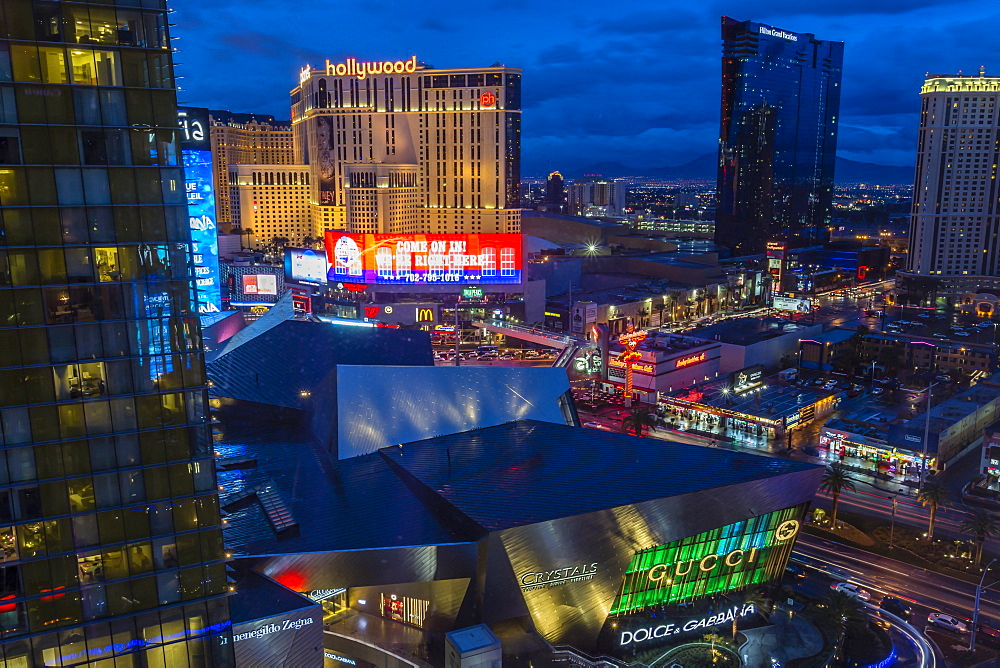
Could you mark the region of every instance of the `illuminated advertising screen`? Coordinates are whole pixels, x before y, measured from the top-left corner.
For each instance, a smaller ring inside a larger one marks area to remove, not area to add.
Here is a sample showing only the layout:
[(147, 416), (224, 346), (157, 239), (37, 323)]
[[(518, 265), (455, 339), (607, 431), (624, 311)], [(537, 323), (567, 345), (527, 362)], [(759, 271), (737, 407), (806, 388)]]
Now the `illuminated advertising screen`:
[(772, 308), (780, 310), (807, 313), (811, 311), (812, 305), (811, 300), (787, 297), (774, 296), (772, 302)]
[(327, 281), (327, 274), (329, 266), (325, 252), (308, 249), (289, 248), (285, 247), (285, 271), (286, 281), (312, 285), (325, 285)]
[(259, 274), (255, 275), (242, 275), (243, 294), (248, 295), (277, 295), (277, 277), (272, 274)]
[(183, 150), (183, 156), (190, 235), (196, 286), (196, 296), (199, 314), (220, 312), (221, 296), (215, 202), (212, 168), (212, 152), (203, 150)]
[(379, 284), (520, 284), (522, 280), (522, 238), (520, 234), (416, 235), (362, 234), (326, 231), (326, 250), (330, 266), (328, 280), (332, 282), (359, 282)]
[(207, 109), (201, 108), (179, 107), (178, 112), (178, 123), (181, 129), (182, 156), (185, 173), (185, 185), (191, 241), (191, 249), (196, 285), (196, 300), (199, 313), (219, 313), (221, 306), (221, 284), (218, 253), (217, 223), (213, 182), (212, 156), (209, 135), (209, 115)]
[(732, 373), (730, 379), (730, 388), (732, 392), (739, 394), (758, 387), (762, 384), (764, 376), (764, 367), (761, 365), (755, 365)]
[(717, 528), (664, 545), (648, 548), (635, 553), (626, 572), (622, 588), (611, 609), (610, 614), (620, 614), (643, 610), (654, 606), (683, 603), (778, 579), (782, 576), (799, 530), (807, 503)]

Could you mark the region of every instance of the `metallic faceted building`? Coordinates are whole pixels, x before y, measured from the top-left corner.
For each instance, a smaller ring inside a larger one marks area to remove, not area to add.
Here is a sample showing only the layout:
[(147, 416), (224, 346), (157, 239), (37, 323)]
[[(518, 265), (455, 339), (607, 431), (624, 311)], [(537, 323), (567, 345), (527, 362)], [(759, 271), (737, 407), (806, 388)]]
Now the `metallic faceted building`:
[(166, 6), (164, 1), (77, 3), (5, 1), (0, 32), (0, 227), (0, 421), (3, 448), (0, 469), (0, 656), (2, 665), (231, 666), (226, 575), (206, 404), (205, 378), (199, 321), (194, 307), (190, 242)]
[(717, 197), (716, 242), (733, 250), (735, 254), (761, 253), (767, 239), (803, 236), (813, 239), (817, 229), (829, 222), (833, 188), (844, 42), (818, 40), (810, 33), (794, 33), (758, 23), (723, 17), (722, 102)]

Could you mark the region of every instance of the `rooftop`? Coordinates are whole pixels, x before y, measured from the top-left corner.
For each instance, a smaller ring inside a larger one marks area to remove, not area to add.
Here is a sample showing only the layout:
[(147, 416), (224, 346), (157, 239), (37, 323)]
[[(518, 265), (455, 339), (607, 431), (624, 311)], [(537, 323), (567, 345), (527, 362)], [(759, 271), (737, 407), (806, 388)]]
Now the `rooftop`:
[[(810, 330), (817, 332), (822, 330), (822, 325), (799, 321), (791, 322), (785, 318), (767, 317), (748, 317), (729, 319), (687, 332), (688, 336), (730, 344), (741, 345), (749, 345), (788, 334), (799, 335), (807, 334)], [(791, 331), (783, 331), (786, 325), (794, 325), (795, 329)]]
[(728, 391), (729, 376), (723, 376), (716, 380), (700, 384), (695, 387), (676, 391), (670, 394), (671, 398), (712, 407), (736, 413), (777, 421), (838, 392), (834, 390), (808, 389), (778, 385), (774, 379), (765, 379), (763, 384), (757, 388), (737, 394)]
[(322, 457), (305, 436), (288, 435), (287, 427), (228, 429), (217, 447), (224, 457), (255, 456), (258, 467), (219, 473), (223, 505), (247, 489), (271, 479), (300, 524), (301, 532), (277, 539), (255, 503), (227, 515), (226, 546), (235, 553), (260, 555), (464, 543), (476, 540), (483, 533), (667, 497), (693, 493), (815, 468), (812, 464), (530, 420), (522, 421), (419, 441), (334, 463)]

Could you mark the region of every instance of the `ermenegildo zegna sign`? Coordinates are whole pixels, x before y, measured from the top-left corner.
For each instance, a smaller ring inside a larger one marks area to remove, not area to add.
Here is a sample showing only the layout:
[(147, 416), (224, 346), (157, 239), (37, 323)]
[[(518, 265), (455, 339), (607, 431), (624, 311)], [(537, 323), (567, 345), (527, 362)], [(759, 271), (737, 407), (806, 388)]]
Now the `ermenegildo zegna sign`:
[(233, 635), (234, 651), (237, 666), (294, 665), (315, 665), (323, 650), (323, 639), (322, 608), (319, 604), (249, 623), (233, 624)]

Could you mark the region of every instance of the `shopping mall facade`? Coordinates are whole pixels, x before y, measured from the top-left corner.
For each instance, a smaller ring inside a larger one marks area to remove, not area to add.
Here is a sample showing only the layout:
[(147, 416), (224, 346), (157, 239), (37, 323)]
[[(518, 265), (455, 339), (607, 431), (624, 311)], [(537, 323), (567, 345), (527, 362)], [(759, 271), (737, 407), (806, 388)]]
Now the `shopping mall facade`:
[[(330, 628), (325, 651), (365, 666), (373, 650), (350, 639), (359, 629), (387, 635), (380, 641), (414, 653), (427, 650), (443, 633), (477, 624), (489, 624), (502, 637), (537, 634), (550, 643), (623, 658), (648, 650), (696, 640), (717, 626), (727, 628), (754, 615), (742, 596), (751, 587), (780, 579), (823, 469), (811, 465), (677, 443), (652, 445), (645, 439), (535, 420), (520, 421), (381, 449), (377, 453), (336, 461), (334, 473), (302, 470), (309, 480), (285, 481), (285, 500), (300, 526), (294, 535), (275, 537), (251, 527), (254, 517), (230, 515), (229, 546), (243, 571), (253, 571), (321, 603)], [(285, 444), (281, 450), (294, 458), (297, 448)], [(310, 490), (299, 499), (294, 482)], [(442, 658), (431, 651), (427, 658), (434, 664)]]

